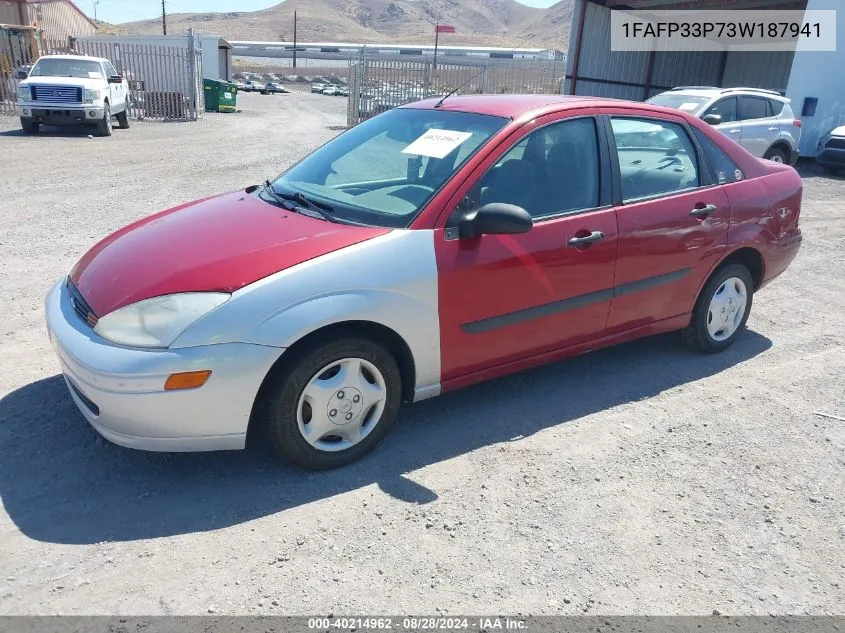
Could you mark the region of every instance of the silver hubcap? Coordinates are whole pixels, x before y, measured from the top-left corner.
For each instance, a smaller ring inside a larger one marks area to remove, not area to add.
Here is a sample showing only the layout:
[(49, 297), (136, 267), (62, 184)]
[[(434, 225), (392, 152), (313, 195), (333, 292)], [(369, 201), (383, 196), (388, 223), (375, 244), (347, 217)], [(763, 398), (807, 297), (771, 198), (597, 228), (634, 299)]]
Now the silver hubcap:
[(745, 283), (739, 278), (731, 277), (721, 284), (712, 298), (709, 306), (707, 327), (709, 335), (716, 341), (724, 341), (734, 334), (741, 324), (747, 304), (747, 289)]
[(322, 451), (334, 452), (347, 449), (359, 443), (373, 431), (381, 417), (386, 404), (387, 390), (383, 375), (371, 362), (359, 358), (346, 358), (331, 363), (320, 370), (311, 378), (301, 394), (297, 408), (297, 421), (299, 430), (305, 440), (313, 447)]

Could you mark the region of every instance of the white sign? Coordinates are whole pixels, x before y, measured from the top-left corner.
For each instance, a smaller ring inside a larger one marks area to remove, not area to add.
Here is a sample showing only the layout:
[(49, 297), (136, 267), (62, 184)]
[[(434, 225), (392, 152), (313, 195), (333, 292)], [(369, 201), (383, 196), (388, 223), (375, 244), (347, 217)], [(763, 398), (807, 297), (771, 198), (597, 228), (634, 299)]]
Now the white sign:
[(437, 129), (429, 129), (401, 152), (415, 155), (441, 159), (449, 154), (472, 136), (472, 133)]

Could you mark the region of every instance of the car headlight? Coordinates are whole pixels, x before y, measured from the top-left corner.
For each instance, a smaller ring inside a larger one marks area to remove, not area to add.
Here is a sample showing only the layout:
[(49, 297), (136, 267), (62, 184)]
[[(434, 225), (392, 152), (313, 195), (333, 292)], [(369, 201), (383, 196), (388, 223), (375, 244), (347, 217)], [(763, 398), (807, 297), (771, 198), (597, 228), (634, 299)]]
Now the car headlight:
[(85, 88), (83, 98), (85, 104), (91, 104), (103, 98), (105, 90), (99, 89), (95, 89)]
[(94, 329), (97, 334), (116, 344), (137, 347), (149, 347), (166, 348), (193, 323), (227, 301), (231, 296), (226, 293), (180, 293), (143, 300), (116, 310), (99, 319)]
[(19, 84), (17, 92), (18, 100), (21, 101), (25, 101), (29, 100), (31, 96), (31, 92), (30, 87), (26, 86), (20, 86)]

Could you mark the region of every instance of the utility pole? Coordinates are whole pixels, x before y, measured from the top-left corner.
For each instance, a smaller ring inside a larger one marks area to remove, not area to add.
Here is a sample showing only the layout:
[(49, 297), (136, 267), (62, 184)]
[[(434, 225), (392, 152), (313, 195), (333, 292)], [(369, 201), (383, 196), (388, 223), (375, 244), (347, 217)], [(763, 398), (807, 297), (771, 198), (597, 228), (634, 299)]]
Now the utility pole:
[(435, 22), (435, 44), (433, 60), (433, 70), (436, 70), (437, 66), (437, 59), (439, 39), (439, 22)]
[(97, 11), (97, 7), (99, 3), (99, 0), (94, 0), (93, 5), (94, 3), (94, 14), (95, 22), (98, 22)]
[(163, 35), (167, 35), (166, 11), (166, 0), (162, 0), (162, 25)]
[(292, 67), (295, 68), (297, 67), (297, 13), (295, 10), (294, 13), (293, 40), (293, 56)]

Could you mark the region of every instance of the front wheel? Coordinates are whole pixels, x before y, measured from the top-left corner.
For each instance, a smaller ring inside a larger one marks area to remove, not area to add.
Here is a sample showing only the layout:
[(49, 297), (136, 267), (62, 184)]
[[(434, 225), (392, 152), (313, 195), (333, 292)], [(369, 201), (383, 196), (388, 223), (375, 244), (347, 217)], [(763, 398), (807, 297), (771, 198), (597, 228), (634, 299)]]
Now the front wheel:
[(116, 117), (118, 124), (119, 129), (129, 129), (130, 125), (128, 107), (129, 107), (127, 103), (125, 110), (117, 114)]
[(110, 109), (110, 105), (107, 102), (104, 107), (104, 116), (102, 120), (97, 123), (97, 132), (98, 136), (106, 137), (112, 135), (112, 117)]
[(744, 328), (751, 310), (753, 294), (753, 281), (747, 268), (740, 264), (729, 264), (715, 272), (703, 289), (695, 306), (689, 326), (683, 332), (683, 340), (690, 348), (709, 353), (718, 353), (730, 347)]
[(35, 134), (39, 132), (40, 128), (40, 124), (34, 122), (30, 119), (20, 118), (22, 130), (26, 134)]
[(296, 356), (273, 372), (262, 390), (257, 408), (258, 419), (268, 440), (275, 450), (294, 463), (305, 468), (319, 470), (342, 466), (357, 460), (374, 448), (389, 432), (397, 416), (401, 399), (401, 374), (395, 359), (383, 346), (370, 340), (359, 338), (346, 338), (317, 346)]

